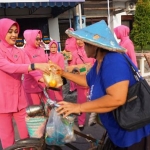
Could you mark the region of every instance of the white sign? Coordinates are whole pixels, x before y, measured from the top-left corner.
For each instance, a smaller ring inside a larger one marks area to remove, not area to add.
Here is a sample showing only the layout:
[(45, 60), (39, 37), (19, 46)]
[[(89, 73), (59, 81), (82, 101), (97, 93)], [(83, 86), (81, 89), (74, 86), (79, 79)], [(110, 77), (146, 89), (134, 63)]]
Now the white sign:
[(24, 2), (85, 2), (85, 0), (0, 0), (1, 3), (11, 3)]

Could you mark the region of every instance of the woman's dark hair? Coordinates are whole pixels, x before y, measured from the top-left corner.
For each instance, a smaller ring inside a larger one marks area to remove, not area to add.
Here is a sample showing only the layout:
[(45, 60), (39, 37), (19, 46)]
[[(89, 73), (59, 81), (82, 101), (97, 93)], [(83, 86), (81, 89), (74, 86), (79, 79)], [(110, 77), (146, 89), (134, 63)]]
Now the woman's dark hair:
[(96, 53), (94, 57), (96, 59), (98, 51), (103, 52), (101, 53), (106, 52), (107, 54), (108, 50), (101, 48), (98, 47), (96, 50)]
[[(107, 52), (109, 51), (103, 48), (97, 47), (97, 51), (98, 50), (102, 52)], [(85, 42), (85, 45), (90, 46), (88, 45), (93, 45)]]
[[(103, 48), (97, 47), (95, 57), (94, 58), (98, 57), (97, 56), (98, 51), (102, 52), (106, 52), (107, 53), (109, 51)], [(90, 44), (85, 42), (85, 44), (88, 46), (92, 44)]]
[(96, 49), (102, 52), (107, 52), (109, 51), (103, 48), (99, 48), (99, 47)]

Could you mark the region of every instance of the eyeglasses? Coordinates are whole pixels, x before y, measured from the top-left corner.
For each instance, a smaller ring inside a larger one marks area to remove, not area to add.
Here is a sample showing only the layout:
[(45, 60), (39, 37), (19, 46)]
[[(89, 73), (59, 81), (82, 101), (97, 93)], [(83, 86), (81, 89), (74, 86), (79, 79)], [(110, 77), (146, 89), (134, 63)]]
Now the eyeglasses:
[(39, 38), (36, 38), (36, 41), (41, 41), (43, 39)]

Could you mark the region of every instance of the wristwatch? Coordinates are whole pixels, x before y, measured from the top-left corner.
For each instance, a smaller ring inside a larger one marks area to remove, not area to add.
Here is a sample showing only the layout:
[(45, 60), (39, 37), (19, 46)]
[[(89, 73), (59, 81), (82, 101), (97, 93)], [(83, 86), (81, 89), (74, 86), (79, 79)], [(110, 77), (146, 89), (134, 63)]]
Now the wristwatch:
[(35, 67), (33, 62), (31, 65), (31, 69), (34, 70), (35, 70)]

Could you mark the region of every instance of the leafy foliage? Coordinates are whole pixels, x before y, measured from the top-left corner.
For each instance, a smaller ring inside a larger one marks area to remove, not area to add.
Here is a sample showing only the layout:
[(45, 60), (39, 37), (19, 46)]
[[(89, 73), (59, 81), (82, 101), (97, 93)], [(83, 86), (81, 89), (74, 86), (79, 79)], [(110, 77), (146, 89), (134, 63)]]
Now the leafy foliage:
[(138, 0), (137, 4), (136, 5), (135, 15), (134, 17), (133, 28), (131, 32), (131, 38), (134, 43), (135, 46), (140, 48), (142, 51), (144, 46), (145, 47), (150, 44), (150, 0)]

